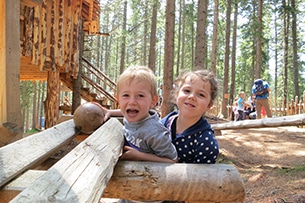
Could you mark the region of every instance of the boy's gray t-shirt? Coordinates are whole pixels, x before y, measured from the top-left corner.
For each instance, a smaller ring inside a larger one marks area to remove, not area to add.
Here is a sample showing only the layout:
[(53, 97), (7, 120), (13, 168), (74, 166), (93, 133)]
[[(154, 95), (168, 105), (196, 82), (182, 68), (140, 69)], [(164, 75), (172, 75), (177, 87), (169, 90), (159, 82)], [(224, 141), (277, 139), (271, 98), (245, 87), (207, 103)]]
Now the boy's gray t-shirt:
[(124, 131), (125, 140), (131, 147), (135, 148), (141, 152), (154, 154), (161, 157), (166, 157), (173, 160), (177, 158), (177, 152), (175, 147), (172, 143), (170, 131), (161, 123), (159, 117), (156, 112), (150, 111), (150, 116), (142, 121), (133, 123), (128, 122), (125, 118), (123, 119), (124, 125), (123, 129)]

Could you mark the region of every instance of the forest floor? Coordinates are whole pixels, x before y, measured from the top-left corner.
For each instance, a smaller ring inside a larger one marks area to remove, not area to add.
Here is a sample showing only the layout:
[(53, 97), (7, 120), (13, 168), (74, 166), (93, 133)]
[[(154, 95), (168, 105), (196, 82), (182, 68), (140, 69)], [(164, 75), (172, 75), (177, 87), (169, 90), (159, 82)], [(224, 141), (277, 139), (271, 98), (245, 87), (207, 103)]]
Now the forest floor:
[(244, 182), (246, 196), (245, 203), (292, 203), (305, 203), (305, 128), (291, 127), (278, 127), (276, 128), (256, 128), (233, 130), (222, 130), (222, 134), (217, 137), (219, 143), (220, 151), (219, 163), (224, 163), (233, 164), (239, 171)]

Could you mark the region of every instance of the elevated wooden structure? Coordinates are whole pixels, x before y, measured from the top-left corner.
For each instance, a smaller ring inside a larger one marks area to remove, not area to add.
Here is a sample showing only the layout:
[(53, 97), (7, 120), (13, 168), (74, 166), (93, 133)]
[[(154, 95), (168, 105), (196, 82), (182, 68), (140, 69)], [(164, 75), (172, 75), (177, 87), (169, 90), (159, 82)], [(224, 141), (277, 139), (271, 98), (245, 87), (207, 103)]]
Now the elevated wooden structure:
[(10, 1), (0, 1), (0, 25), (2, 29), (0, 31), (0, 125), (4, 123), (12, 123), (17, 125), (21, 134), (23, 130), (19, 99), (20, 97), (20, 80), (48, 80), (47, 95), (45, 103), (45, 120), (47, 128), (57, 124), (59, 117), (61, 74), (65, 74), (65, 78), (71, 80), (73, 85), (73, 98), (75, 102), (74, 109), (80, 104), (81, 95), (80, 73), (82, 62), (82, 39), (84, 34), (101, 34), (99, 30), (99, 24), (100, 6), (98, 0), (12, 0)]
[[(36, 202), (99, 202), (101, 197), (116, 198), (127, 198), (137, 200), (181, 200), (202, 202), (242, 202), (246, 196), (243, 184), (237, 169), (231, 165), (221, 164), (206, 165), (202, 164), (177, 164), (142, 162), (118, 162), (123, 143), (122, 124), (113, 117), (52, 166), (45, 171), (32, 170), (51, 154), (56, 152), (59, 148), (72, 139), (76, 132), (73, 120), (69, 120), (46, 130), (0, 148), (0, 185), (2, 189), (0, 193), (0, 201), (29, 203)], [(10, 155), (15, 149), (16, 153), (13, 159)]]

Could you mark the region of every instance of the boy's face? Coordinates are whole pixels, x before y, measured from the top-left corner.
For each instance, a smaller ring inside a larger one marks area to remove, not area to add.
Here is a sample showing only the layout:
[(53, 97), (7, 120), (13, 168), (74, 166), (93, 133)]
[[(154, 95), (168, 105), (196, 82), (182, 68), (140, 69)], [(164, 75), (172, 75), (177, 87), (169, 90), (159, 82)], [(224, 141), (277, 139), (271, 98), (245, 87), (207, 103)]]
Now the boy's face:
[(150, 84), (147, 81), (137, 80), (138, 79), (130, 81), (125, 81), (120, 84), (120, 89), (119, 87), (120, 92), (118, 92), (118, 98), (120, 106), (121, 111), (126, 120), (130, 122), (137, 122), (142, 120), (148, 117), (149, 115), (149, 110), (154, 107), (158, 99), (158, 96), (152, 97), (150, 88)]

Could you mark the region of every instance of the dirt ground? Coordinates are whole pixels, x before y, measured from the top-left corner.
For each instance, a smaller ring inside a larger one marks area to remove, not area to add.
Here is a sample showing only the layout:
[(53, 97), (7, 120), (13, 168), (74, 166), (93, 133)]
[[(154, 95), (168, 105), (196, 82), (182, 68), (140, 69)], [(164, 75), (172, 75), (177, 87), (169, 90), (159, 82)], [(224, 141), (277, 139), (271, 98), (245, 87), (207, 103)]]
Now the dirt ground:
[(244, 182), (246, 193), (245, 203), (285, 203), (296, 203), (305, 202), (305, 128), (289, 127), (280, 127), (276, 128), (256, 128), (236, 130), (222, 130), (222, 135), (217, 136), (220, 148), (220, 152), (219, 163), (226, 163), (233, 164), (239, 171)]

